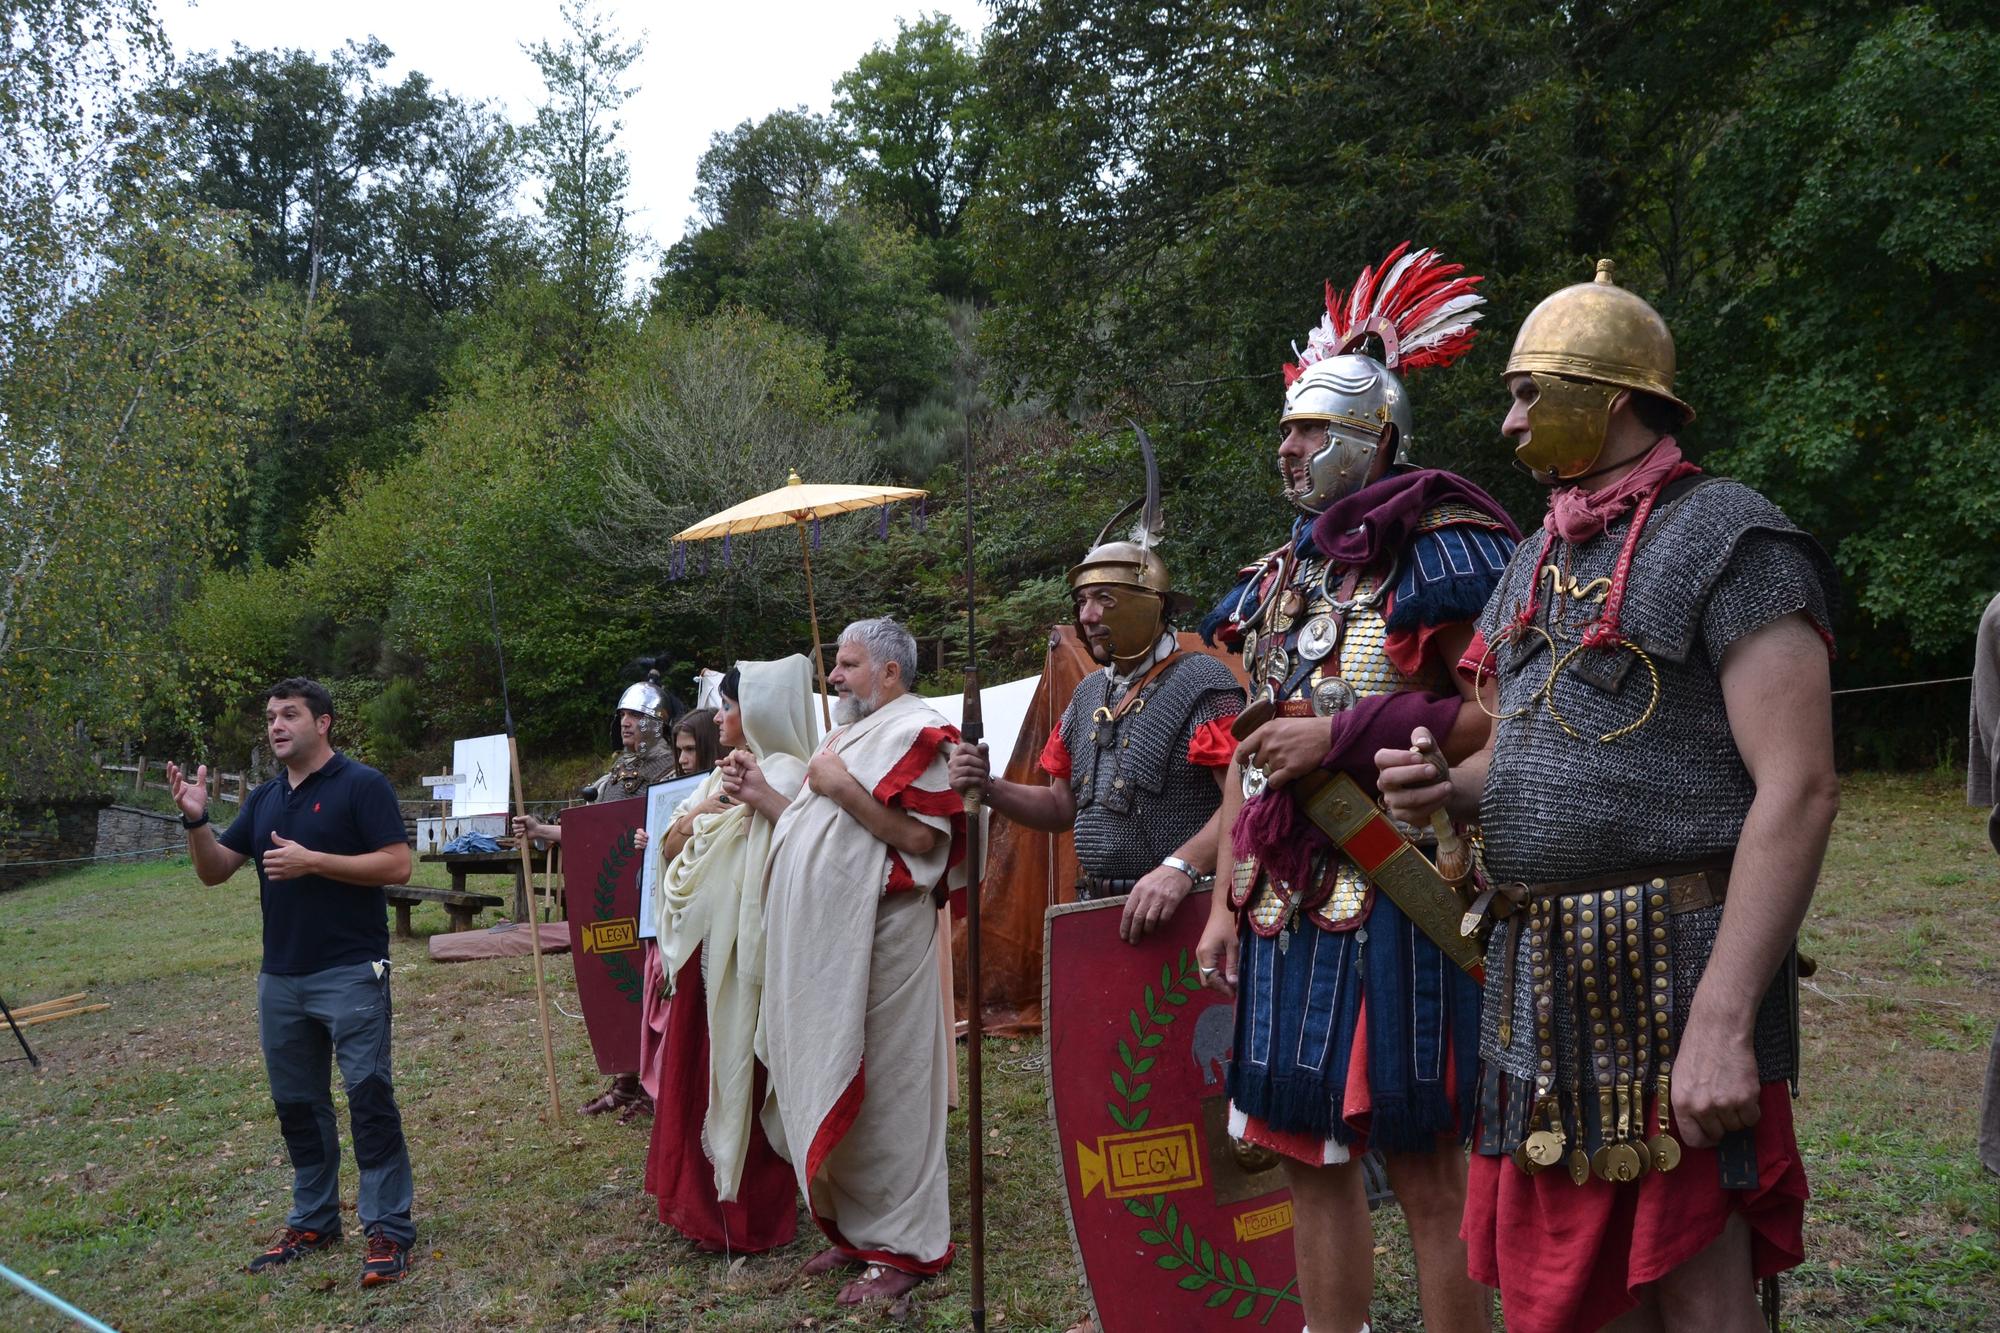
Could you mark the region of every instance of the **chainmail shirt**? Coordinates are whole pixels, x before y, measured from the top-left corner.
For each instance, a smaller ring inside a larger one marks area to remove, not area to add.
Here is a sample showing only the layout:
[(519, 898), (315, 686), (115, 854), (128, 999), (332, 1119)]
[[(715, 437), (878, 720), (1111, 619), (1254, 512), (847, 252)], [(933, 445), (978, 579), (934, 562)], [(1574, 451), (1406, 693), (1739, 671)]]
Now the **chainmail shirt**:
[(621, 750), (613, 762), (611, 770), (598, 779), (590, 788), (592, 801), (616, 800), (643, 794), (648, 787), (668, 779), (677, 769), (677, 753), (667, 738), (661, 737), (646, 744), (637, 751)]
[[(1532, 631), (1510, 639), (1505, 633), (1540, 578), (1542, 608), (1534, 621), (1566, 655), (1603, 606), (1590, 584), (1610, 577), (1629, 530), (1629, 518), (1576, 549), (1558, 540), (1549, 554), (1554, 576), (1533, 568), (1542, 544), (1536, 533), (1520, 544), (1480, 622), (1500, 694), (1493, 754), (1481, 806), (1485, 862), (1494, 880), (1545, 884), (1727, 857), (1733, 852), (1755, 791), (1730, 730), (1720, 682), (1722, 656), (1736, 640), (1788, 614), (1804, 612), (1824, 633), (1836, 598), (1835, 573), (1819, 545), (1762, 496), (1737, 482), (1705, 479), (1655, 508), (1635, 554), (1620, 622), (1620, 634), (1649, 658), (1659, 677), (1657, 700), (1645, 660), (1628, 648), (1581, 652), (1549, 687), (1550, 645)], [(1505, 956), (1508, 931), (1496, 928), (1488, 949), (1482, 1057), (1524, 1088), (1534, 1075), (1534, 997), (1524, 980), (1529, 973), (1530, 930), (1520, 930), (1511, 969)], [(1720, 905), (1671, 916), (1673, 1036), (1676, 1046), (1720, 924)], [(1761, 1002), (1753, 1036), (1762, 1081), (1796, 1075), (1795, 979), (1790, 959)], [(1558, 985), (1554, 1028), (1559, 1049), (1574, 1049), (1573, 984)], [(1503, 1047), (1497, 1036), (1500, 1011), (1512, 1000), (1514, 1041)], [(1644, 718), (1643, 725), (1611, 742), (1598, 739)]]
[[(1787, 614), (1803, 612), (1822, 630), (1830, 625), (1835, 592), (1834, 570), (1818, 545), (1758, 493), (1736, 482), (1709, 480), (1656, 507), (1636, 553), (1621, 617), (1621, 633), (1650, 658), (1661, 679), (1653, 716), (1634, 732), (1605, 744), (1596, 740), (1644, 717), (1654, 692), (1643, 659), (1626, 649), (1582, 652), (1554, 681), (1548, 706), (1536, 698), (1551, 670), (1548, 644), (1535, 632), (1504, 643), (1504, 632), (1540, 577), (1543, 590), (1537, 623), (1566, 654), (1602, 604), (1549, 593), (1549, 577), (1532, 568), (1542, 543), (1534, 533), (1519, 545), (1479, 623), (1500, 693), (1493, 756), (1481, 803), (1487, 868), (1499, 881), (1552, 882), (1727, 855), (1737, 840), (1755, 788), (1732, 739), (1720, 683), (1720, 660), (1735, 640)], [(1612, 573), (1630, 523), (1622, 521), (1578, 549), (1557, 541), (1550, 556), (1566, 585), (1581, 588)]]
[(1242, 691), (1229, 667), (1203, 653), (1186, 653), (1144, 687), (1138, 701), (1113, 722), (1096, 719), (1099, 708), (1116, 708), (1123, 694), (1102, 671), (1089, 674), (1075, 689), (1059, 729), (1071, 762), (1070, 782), (1077, 806), (1073, 839), (1084, 872), (1106, 879), (1137, 879), (1154, 869), (1204, 826), (1220, 805), (1220, 788), (1212, 772), (1188, 759), (1189, 744), (1201, 726), (1240, 712)]

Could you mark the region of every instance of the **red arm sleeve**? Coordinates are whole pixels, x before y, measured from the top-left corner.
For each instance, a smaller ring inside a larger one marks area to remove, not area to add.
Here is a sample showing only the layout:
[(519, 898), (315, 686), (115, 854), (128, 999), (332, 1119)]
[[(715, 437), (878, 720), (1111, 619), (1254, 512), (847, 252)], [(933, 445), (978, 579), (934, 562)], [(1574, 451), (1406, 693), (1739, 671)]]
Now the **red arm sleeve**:
[(1198, 766), (1210, 768), (1226, 768), (1231, 761), (1236, 750), (1237, 742), (1231, 731), (1236, 716), (1232, 715), (1208, 721), (1197, 728), (1190, 739), (1187, 756), (1190, 762)]
[(1063, 741), (1061, 728), (1053, 728), (1038, 760), (1040, 767), (1053, 777), (1068, 781), (1072, 776), (1072, 760)]

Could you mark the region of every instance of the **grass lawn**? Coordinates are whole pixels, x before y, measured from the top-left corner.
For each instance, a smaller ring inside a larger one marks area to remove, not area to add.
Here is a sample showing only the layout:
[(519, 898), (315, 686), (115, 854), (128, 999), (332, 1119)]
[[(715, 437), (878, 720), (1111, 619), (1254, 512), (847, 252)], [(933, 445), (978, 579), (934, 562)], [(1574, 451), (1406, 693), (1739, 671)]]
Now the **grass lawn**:
[[(657, 1221), (641, 1189), (646, 1130), (572, 1116), (546, 1125), (530, 960), (447, 966), (429, 963), (423, 936), (446, 925), (440, 908), (417, 909), (418, 940), (396, 942), (397, 1088), (413, 1149), (420, 1233), (416, 1268), (402, 1285), (364, 1294), (357, 1288), (358, 1242), (257, 1280), (237, 1271), (284, 1218), (290, 1185), (255, 1038), (254, 990), (259, 941), (254, 878), (204, 890), (182, 861), (84, 871), (0, 895), (0, 995), (15, 1005), (85, 989), (114, 1008), (28, 1030), (45, 1066), (0, 1065), (0, 1260), (121, 1329), (345, 1328), (822, 1329), (859, 1323), (937, 1329), (969, 1327), (963, 1261), (900, 1310), (852, 1317), (834, 1307), (832, 1285), (793, 1286), (791, 1272), (816, 1249), (809, 1221), (790, 1250), (736, 1262), (697, 1253)], [(1986, 1048), (2000, 1005), (2000, 869), (1956, 784), (1929, 777), (1852, 778), (1805, 946), (1821, 963), (1804, 999), (1805, 1082), (1798, 1123), (1812, 1176), (1807, 1265), (1786, 1282), (1787, 1328), (2000, 1329), (2000, 1183), (1977, 1168), (1972, 1142)], [(1059, 1330), (1081, 1312), (1035, 1043), (999, 1040), (988, 1045), (988, 1326)], [(1378, 1330), (1418, 1328), (1407, 1243), (1393, 1208), (1378, 1216)], [(581, 1023), (557, 1016), (557, 1063), (571, 1108), (599, 1087)], [(8, 1287), (0, 1287), (0, 1329), (74, 1328)], [(556, 959), (556, 999), (575, 1010), (567, 961)], [(964, 1183), (962, 1135), (953, 1159), (954, 1181)]]

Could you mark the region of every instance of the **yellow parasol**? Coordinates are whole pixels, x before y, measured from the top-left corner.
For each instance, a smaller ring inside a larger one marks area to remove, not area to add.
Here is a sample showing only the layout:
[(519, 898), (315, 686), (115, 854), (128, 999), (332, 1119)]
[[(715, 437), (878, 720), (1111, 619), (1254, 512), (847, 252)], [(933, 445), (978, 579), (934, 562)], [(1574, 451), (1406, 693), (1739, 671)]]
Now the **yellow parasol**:
[(831, 726), (826, 700), (828, 691), (821, 651), (806, 524), (812, 520), (864, 509), (878, 508), (900, 500), (923, 498), (926, 490), (905, 487), (805, 484), (794, 469), (784, 486), (761, 494), (708, 517), (674, 535), (675, 542), (727, 537), (793, 524), (797, 530), (805, 573), (813, 643), (813, 660), (819, 681), (824, 725)]

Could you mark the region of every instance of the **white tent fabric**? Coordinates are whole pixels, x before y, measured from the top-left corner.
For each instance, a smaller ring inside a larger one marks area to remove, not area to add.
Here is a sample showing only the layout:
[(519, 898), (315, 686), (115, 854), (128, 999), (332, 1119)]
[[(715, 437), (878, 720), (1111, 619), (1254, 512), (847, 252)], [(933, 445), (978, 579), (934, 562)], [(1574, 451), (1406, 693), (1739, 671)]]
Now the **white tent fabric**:
[[(991, 772), (997, 775), (1005, 771), (1028, 711), (1035, 697), (1041, 679), (1040, 674), (1006, 683), (982, 685), (981, 705)], [(955, 727), (962, 724), (963, 693), (923, 697), (932, 705)], [(827, 702), (830, 709), (834, 701), (829, 695)], [(815, 720), (820, 715), (815, 708)]]

